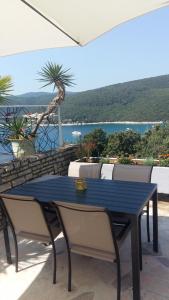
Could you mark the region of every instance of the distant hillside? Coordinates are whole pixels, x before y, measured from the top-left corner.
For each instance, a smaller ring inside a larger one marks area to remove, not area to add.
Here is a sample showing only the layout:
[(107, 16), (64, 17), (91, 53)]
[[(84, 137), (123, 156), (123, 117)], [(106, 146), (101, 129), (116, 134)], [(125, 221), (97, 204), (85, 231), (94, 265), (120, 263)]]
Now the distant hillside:
[[(112, 85), (92, 90), (76, 93), (68, 93), (64, 103), (62, 106), (62, 119), (70, 119), (73, 121), (97, 122), (98, 121), (150, 121), (169, 120), (169, 75), (164, 75), (150, 78)], [(14, 102), (18, 104), (47, 104), (52, 98), (53, 94), (40, 92), (42, 93), (30, 93), (18, 96), (11, 97), (11, 102)]]

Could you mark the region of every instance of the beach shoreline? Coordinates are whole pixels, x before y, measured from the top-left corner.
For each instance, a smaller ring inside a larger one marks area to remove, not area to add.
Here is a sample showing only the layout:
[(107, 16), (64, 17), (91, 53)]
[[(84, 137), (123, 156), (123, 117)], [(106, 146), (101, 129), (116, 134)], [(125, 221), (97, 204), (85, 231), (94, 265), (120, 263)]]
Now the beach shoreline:
[(156, 125), (161, 124), (164, 122), (162, 121), (153, 121), (155, 122), (151, 121), (153, 122), (147, 121), (142, 122), (126, 121), (117, 121), (115, 122), (96, 122), (86, 123), (82, 122), (70, 123), (62, 123), (62, 126), (74, 126), (78, 125), (76, 126), (85, 125), (97, 125), (101, 124), (99, 125), (104, 124), (139, 124), (137, 125), (146, 124), (144, 125), (149, 124)]

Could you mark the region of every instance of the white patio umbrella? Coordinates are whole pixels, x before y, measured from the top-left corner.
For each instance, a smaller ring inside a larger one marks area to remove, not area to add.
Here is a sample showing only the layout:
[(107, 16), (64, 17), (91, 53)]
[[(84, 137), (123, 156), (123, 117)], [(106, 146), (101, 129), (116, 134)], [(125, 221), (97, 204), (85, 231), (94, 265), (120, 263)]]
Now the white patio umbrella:
[(116, 26), (124, 22), (146, 13), (164, 6), (169, 5), (169, 1), (163, 0), (79, 0), (0, 0), (0, 56), (2, 56), (39, 49), (72, 46), (79, 45), (84, 45)]

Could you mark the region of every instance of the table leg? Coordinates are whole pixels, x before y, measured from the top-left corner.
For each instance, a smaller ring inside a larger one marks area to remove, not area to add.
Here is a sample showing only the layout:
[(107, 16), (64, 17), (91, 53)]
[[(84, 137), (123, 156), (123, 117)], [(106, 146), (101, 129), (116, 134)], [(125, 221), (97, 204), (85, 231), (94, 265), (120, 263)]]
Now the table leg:
[(9, 240), (8, 229), (6, 225), (3, 229), (4, 240), (5, 244), (6, 255), (7, 261), (8, 264), (12, 264), (11, 253)]
[(132, 273), (133, 291), (133, 300), (139, 300), (141, 299), (140, 290), (140, 269), (139, 250), (139, 221), (137, 216), (133, 216), (131, 220), (131, 245), (132, 263)]
[(153, 203), (153, 250), (156, 252), (158, 252), (158, 195), (157, 190), (156, 190), (153, 195), (152, 199)]

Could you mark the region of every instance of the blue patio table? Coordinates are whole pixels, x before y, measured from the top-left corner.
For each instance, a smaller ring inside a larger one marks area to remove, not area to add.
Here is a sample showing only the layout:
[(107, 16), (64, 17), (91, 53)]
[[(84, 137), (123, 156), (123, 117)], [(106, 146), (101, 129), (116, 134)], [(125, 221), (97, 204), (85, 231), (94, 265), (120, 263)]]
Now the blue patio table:
[(76, 191), (75, 186), (75, 178), (64, 176), (65, 177), (60, 176), (50, 180), (26, 184), (13, 188), (5, 193), (32, 196), (37, 199), (42, 203), (49, 203), (53, 201), (59, 201), (98, 206), (106, 208), (116, 215), (126, 216), (131, 221), (131, 241), (132, 265), (133, 300), (141, 300), (140, 289), (140, 272), (139, 249), (139, 216), (142, 210), (149, 200), (152, 200), (153, 204), (153, 250), (158, 253), (158, 205), (157, 186), (156, 184), (135, 182), (95, 179), (86, 179), (87, 185), (87, 190), (83, 192)]

